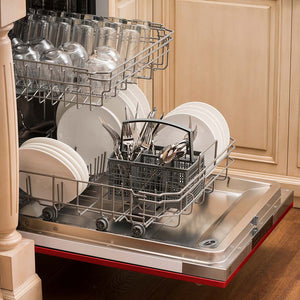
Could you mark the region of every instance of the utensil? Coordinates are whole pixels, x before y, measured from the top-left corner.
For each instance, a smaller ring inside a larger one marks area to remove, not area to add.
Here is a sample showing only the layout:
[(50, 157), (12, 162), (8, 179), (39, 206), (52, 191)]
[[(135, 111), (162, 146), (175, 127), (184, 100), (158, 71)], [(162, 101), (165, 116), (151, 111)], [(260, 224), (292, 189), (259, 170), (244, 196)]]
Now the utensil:
[(119, 159), (123, 159), (122, 154), (120, 150), (120, 143), (121, 139), (119, 134), (108, 124), (107, 124), (103, 118), (99, 117), (100, 120), (102, 125), (107, 131), (110, 135), (113, 140), (114, 144), (114, 146), (113, 150), (116, 158)]
[[(215, 156), (215, 143), (218, 137), (218, 133), (215, 127), (212, 127), (211, 122), (201, 117), (196, 113), (191, 111), (179, 111), (174, 114), (168, 114), (163, 120), (169, 122), (186, 127), (190, 127), (190, 118), (192, 119), (192, 123), (197, 127), (197, 137), (194, 139), (193, 144), (194, 151), (204, 152), (204, 162), (207, 167), (208, 172), (212, 171), (214, 167), (213, 163)], [(182, 132), (175, 128), (171, 128), (167, 126), (159, 130), (155, 136), (154, 141), (155, 145), (165, 146), (172, 145), (182, 136)], [(219, 147), (218, 149), (217, 155), (221, 153)]]

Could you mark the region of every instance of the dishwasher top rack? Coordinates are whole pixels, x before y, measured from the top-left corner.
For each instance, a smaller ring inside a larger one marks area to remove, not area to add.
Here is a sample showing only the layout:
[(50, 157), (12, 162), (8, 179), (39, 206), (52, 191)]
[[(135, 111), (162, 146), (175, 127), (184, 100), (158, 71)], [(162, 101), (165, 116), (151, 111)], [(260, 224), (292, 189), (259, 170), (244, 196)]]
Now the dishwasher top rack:
[[(84, 68), (75, 67), (51, 64), (45, 62), (20, 59), (14, 59), (14, 64), (16, 72), (16, 82), (17, 98), (24, 97), (29, 101), (37, 97), (41, 103), (42, 102), (49, 99), (54, 106), (58, 101), (62, 101), (66, 104), (71, 103), (89, 105), (91, 108), (97, 106), (102, 106), (104, 99), (116, 96), (119, 90), (123, 90), (127, 88), (127, 84), (136, 82), (136, 79), (152, 79), (153, 71), (166, 69), (168, 65), (169, 45), (173, 39), (172, 35), (173, 31), (160, 24), (136, 20), (131, 20), (87, 15), (89, 19), (100, 19), (104, 22), (113, 22), (118, 26), (126, 26), (126, 28), (133, 28), (139, 24), (150, 27), (150, 37), (145, 37), (141, 36), (140, 41), (143, 45), (138, 53), (134, 56), (124, 61), (111, 71), (91, 72)], [(12, 35), (16, 37), (21, 37), (21, 31), (16, 24), (16, 28)], [(65, 12), (55, 12), (61, 16), (65, 16)], [(48, 74), (44, 78), (43, 74)], [(97, 89), (101, 85), (101, 90)], [(85, 18), (84, 14), (81, 18)]]

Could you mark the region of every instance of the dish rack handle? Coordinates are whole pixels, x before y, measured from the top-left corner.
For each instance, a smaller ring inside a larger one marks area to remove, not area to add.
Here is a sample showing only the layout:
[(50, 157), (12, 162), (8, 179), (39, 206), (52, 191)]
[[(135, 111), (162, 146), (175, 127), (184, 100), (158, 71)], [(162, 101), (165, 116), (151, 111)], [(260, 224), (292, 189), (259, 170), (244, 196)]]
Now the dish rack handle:
[(187, 133), (189, 142), (188, 145), (188, 153), (190, 158), (190, 162), (194, 162), (194, 158), (193, 143), (192, 144), (193, 136), (193, 130), (189, 128), (170, 122), (165, 121), (160, 119), (152, 119), (140, 118), (142, 119), (138, 119), (126, 120), (122, 122), (121, 138), (120, 147), (121, 145), (121, 150), (123, 150), (123, 135), (126, 124), (147, 122), (150, 123), (155, 123), (155, 124), (171, 126), (177, 129), (179, 129)]

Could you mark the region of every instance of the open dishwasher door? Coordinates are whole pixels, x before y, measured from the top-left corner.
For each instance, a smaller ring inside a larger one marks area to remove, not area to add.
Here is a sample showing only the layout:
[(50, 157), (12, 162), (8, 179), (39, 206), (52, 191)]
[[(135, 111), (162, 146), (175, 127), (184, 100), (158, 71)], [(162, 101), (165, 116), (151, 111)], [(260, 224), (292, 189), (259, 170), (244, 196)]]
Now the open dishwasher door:
[(206, 196), (203, 202), (194, 204), (189, 214), (181, 215), (180, 224), (172, 224), (172, 218), (162, 225), (156, 224), (151, 224), (143, 238), (133, 238), (127, 222), (115, 222), (110, 224), (107, 232), (102, 232), (95, 230), (93, 211), (81, 216), (69, 212), (61, 211), (56, 223), (44, 221), (40, 218), (36, 218), (20, 215), (20, 229), (23, 236), (35, 240), (36, 252), (108, 266), (204, 284), (222, 287), (226, 287), (233, 278), (293, 205), (293, 192), (281, 189), (278, 183), (267, 183), (235, 178), (231, 178), (223, 181), (216, 180), (214, 191)]

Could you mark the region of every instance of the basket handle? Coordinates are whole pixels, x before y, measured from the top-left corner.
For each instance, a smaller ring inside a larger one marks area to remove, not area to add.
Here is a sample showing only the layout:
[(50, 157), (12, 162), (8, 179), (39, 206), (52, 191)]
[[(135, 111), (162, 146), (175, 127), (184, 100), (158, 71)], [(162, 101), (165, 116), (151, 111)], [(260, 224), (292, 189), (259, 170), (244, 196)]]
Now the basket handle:
[(153, 123), (166, 125), (171, 126), (178, 129), (185, 131), (188, 135), (189, 142), (188, 153), (190, 158), (190, 162), (193, 162), (194, 160), (194, 155), (192, 139), (193, 130), (177, 124), (158, 119), (152, 119), (140, 118), (142, 119), (138, 119), (126, 120), (122, 122), (121, 140), (120, 143), (121, 149), (123, 149), (123, 136), (124, 128), (126, 124), (135, 123), (148, 122)]

